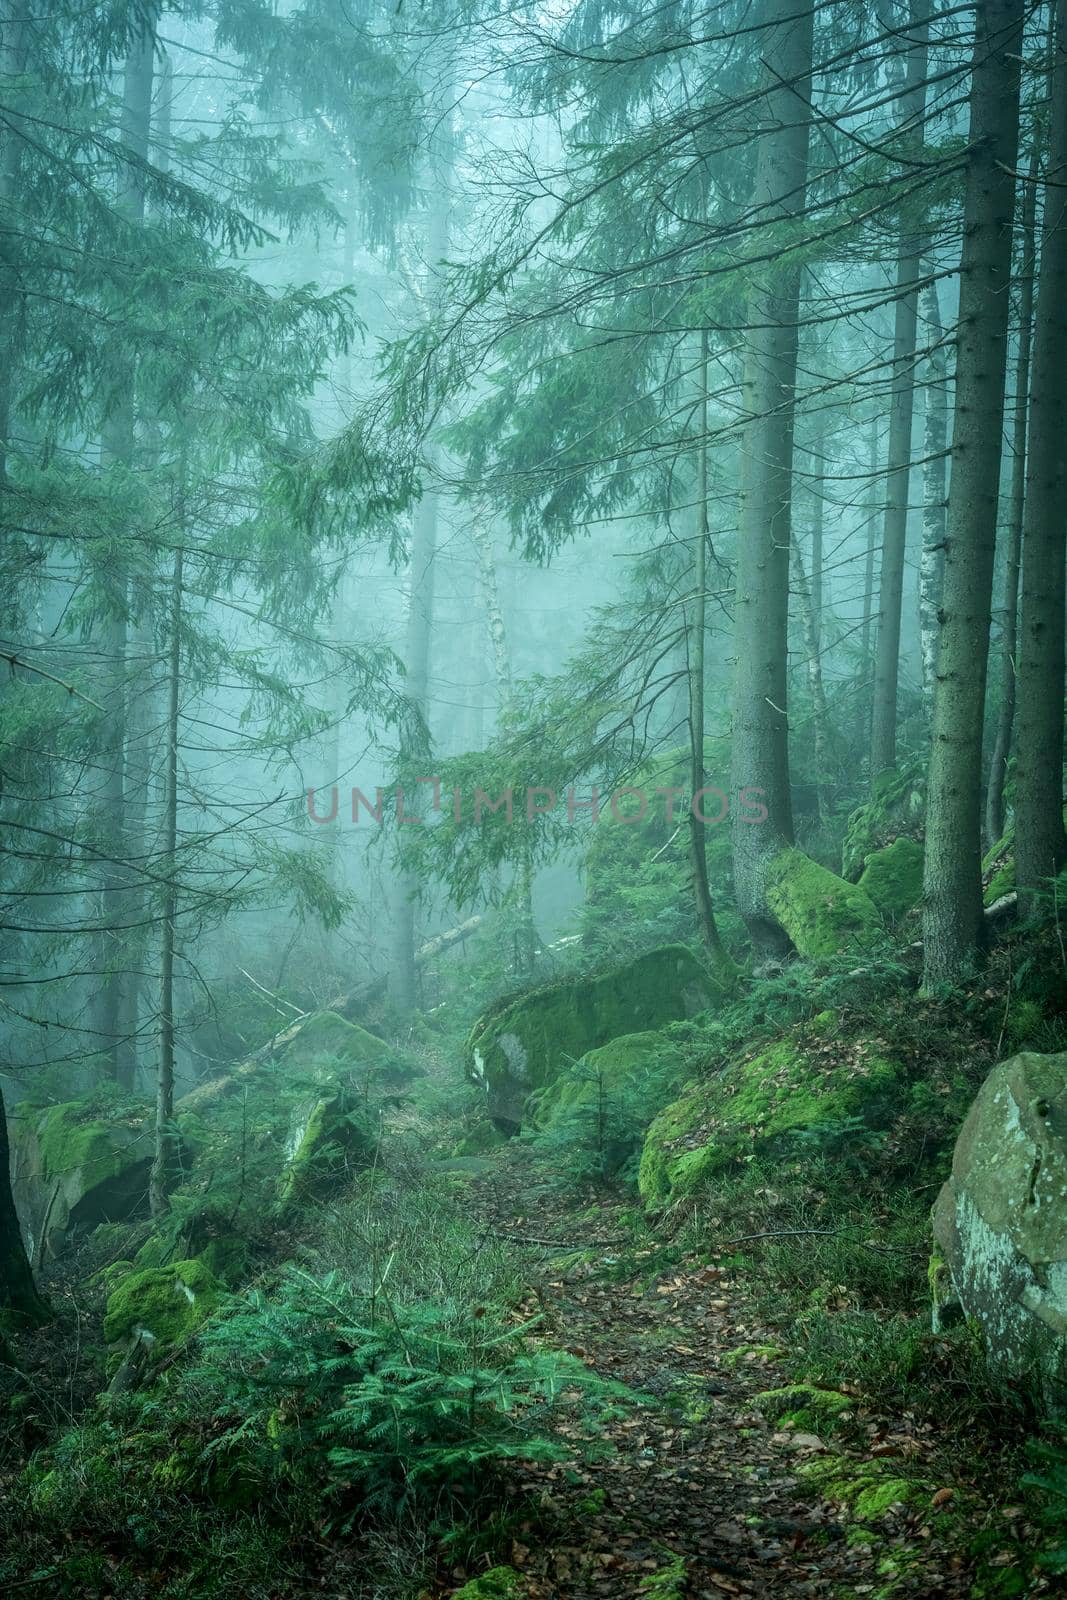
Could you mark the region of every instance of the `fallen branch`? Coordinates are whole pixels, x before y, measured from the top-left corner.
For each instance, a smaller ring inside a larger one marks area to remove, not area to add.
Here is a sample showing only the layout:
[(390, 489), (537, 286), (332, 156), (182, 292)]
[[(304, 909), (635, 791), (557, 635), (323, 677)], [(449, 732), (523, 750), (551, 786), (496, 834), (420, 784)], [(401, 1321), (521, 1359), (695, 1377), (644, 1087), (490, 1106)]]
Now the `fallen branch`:
[[(828, 1236), (839, 1237), (845, 1235), (849, 1230), (829, 1228), (799, 1228), (801, 1229), (772, 1230), (741, 1236), (720, 1242), (717, 1248), (724, 1249), (746, 1243), (769, 1239), (811, 1236)], [(877, 1245), (868, 1240), (857, 1240), (853, 1242), (882, 1254), (900, 1254), (917, 1257), (925, 1253), (904, 1247)]]

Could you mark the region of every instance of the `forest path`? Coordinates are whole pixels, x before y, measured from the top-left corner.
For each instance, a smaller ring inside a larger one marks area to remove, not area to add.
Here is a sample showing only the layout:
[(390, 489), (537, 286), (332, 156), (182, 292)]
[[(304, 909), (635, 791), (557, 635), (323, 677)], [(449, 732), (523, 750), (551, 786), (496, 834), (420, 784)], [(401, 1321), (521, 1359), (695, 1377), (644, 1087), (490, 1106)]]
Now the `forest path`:
[[(911, 1422), (902, 1420), (895, 1438), (885, 1423), (868, 1423), (850, 1448), (769, 1423), (754, 1403), (762, 1392), (788, 1384), (773, 1333), (761, 1321), (750, 1294), (734, 1272), (696, 1259), (665, 1263), (662, 1248), (616, 1247), (627, 1228), (613, 1225), (621, 1208), (605, 1206), (594, 1217), (571, 1210), (549, 1191), (530, 1193), (527, 1175), (504, 1167), (477, 1186), (475, 1205), (488, 1231), (528, 1250), (533, 1266), (525, 1315), (541, 1314), (552, 1344), (579, 1357), (602, 1377), (624, 1383), (650, 1400), (621, 1416), (608, 1430), (609, 1452), (601, 1461), (524, 1469), (516, 1487), (545, 1506), (545, 1518), (518, 1530), (509, 1559), (523, 1573), (531, 1600), (589, 1600), (648, 1595), (657, 1600), (720, 1600), (720, 1596), (964, 1596), (973, 1578), (931, 1505), (893, 1506), (856, 1541), (854, 1515), (842, 1504), (823, 1501), (802, 1470), (814, 1457), (839, 1456), (843, 1475), (883, 1456), (906, 1457), (914, 1467), (937, 1443), (917, 1440)], [(574, 1252), (592, 1247), (593, 1255), (575, 1263)]]

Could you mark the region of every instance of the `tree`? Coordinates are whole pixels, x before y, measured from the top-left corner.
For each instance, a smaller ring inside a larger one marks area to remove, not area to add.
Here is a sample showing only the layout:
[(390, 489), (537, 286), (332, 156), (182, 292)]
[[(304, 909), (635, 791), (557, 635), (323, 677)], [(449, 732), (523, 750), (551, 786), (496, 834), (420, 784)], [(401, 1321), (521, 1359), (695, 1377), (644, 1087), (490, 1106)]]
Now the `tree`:
[[(733, 713), (732, 790), (759, 789), (768, 817), (759, 826), (745, 820), (741, 806), (736, 808), (732, 832), (737, 903), (757, 949), (781, 953), (789, 944), (765, 902), (764, 875), (768, 863), (793, 837), (788, 761), (787, 666), (790, 531), (795, 395), (801, 265), (790, 258), (752, 269), (742, 401), (745, 424), (742, 444), (736, 596), (736, 670)], [(806, 188), (810, 116), (807, 110), (812, 59), (812, 10), (797, 11), (791, 0), (769, 0), (763, 48), (763, 125), (758, 144), (751, 208), (756, 216), (786, 219), (802, 208)]]
[(975, 961), (983, 934), (980, 869), (982, 737), (1002, 439), (1016, 155), (1018, 139), (1023, 0), (983, 0), (977, 7), (970, 104), (969, 153), (964, 209), (950, 497), (948, 506), (944, 582), (928, 785), (923, 899), (924, 982), (928, 985), (960, 978)]
[(1023, 573), (1019, 672), (1020, 694), (1016, 812), (1016, 873), (1022, 909), (1030, 908), (1067, 861), (1063, 819), (1065, 554), (1067, 550), (1067, 387), (1063, 378), (1067, 367), (1067, 0), (1056, 0), (1053, 37), (1047, 171), (1045, 177), (1041, 256), (1033, 349), (1028, 473), (1023, 528)]
[[(922, 263), (922, 244), (911, 221), (902, 222), (896, 267), (893, 356), (887, 468), (888, 478), (884, 525), (875, 660), (870, 771), (872, 784), (887, 769), (895, 766), (901, 617), (911, 470), (919, 280)], [(920, 145), (925, 101), (929, 7), (926, 0), (912, 0), (909, 23), (905, 90), (900, 101), (901, 128), (910, 149)]]
[(0, 1336), (6, 1323), (21, 1326), (43, 1323), (49, 1319), (48, 1307), (37, 1292), (23, 1243), (11, 1189), (8, 1127), (2, 1094), (0, 1094)]

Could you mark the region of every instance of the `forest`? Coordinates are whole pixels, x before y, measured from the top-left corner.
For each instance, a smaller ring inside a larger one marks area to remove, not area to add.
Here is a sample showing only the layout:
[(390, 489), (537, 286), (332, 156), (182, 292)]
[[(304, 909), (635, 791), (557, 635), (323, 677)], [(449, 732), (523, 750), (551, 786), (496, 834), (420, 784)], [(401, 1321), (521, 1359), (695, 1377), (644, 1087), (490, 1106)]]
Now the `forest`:
[(1067, 0), (57, 0), (0, 2), (0, 1595), (119, 1600), (1005, 1600), (1067, 1593)]

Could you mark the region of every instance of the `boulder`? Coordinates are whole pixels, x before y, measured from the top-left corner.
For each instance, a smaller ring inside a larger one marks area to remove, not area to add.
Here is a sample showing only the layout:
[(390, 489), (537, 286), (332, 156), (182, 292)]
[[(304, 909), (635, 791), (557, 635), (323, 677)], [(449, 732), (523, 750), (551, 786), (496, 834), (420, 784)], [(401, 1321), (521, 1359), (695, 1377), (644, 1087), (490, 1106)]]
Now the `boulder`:
[(982, 1331), (989, 1368), (1008, 1379), (1037, 1384), (1048, 1404), (1061, 1413), (1067, 1405), (1067, 1053), (1048, 1055), (1023, 1052), (997, 1065), (984, 1082), (963, 1125), (955, 1147), (951, 1175), (940, 1192), (933, 1214), (934, 1235), (940, 1255), (939, 1271), (949, 1273), (954, 1296), (946, 1294), (943, 1282), (935, 1289), (935, 1323), (942, 1324), (946, 1306), (957, 1300), (964, 1315)]
[(753, 1154), (775, 1157), (806, 1136), (848, 1145), (889, 1124), (902, 1106), (903, 1069), (864, 1041), (841, 1041), (838, 1047), (819, 1038), (826, 1024), (817, 1017), (805, 1033), (779, 1039), (749, 1059), (731, 1062), (718, 1074), (692, 1083), (654, 1119), (646, 1135), (639, 1173), (639, 1188), (644, 1204), (655, 1209), (687, 1197), (706, 1181)]
[(617, 1174), (640, 1149), (645, 1131), (658, 1110), (676, 1095), (688, 1076), (685, 1056), (667, 1032), (647, 1031), (623, 1035), (587, 1053), (579, 1062), (567, 1065), (542, 1089), (533, 1093), (527, 1104), (527, 1114), (545, 1139), (563, 1154), (571, 1141), (599, 1148), (605, 1174)]
[(103, 1116), (99, 1106), (82, 1100), (43, 1108), (21, 1105), (11, 1117), (12, 1190), (29, 1257), (34, 1264), (61, 1252), (69, 1234), (147, 1213), (148, 1175), (153, 1153), (153, 1131), (146, 1107), (132, 1115)]
[(787, 847), (774, 858), (767, 871), (766, 888), (767, 905), (801, 957), (819, 959), (850, 951), (864, 951), (883, 939), (884, 932), (878, 909), (863, 888), (836, 875), (794, 847)]
[(893, 923), (903, 917), (919, 903), (922, 894), (924, 853), (922, 845), (916, 840), (901, 836), (888, 845), (869, 854), (857, 887), (866, 893), (884, 919)]
[(718, 995), (705, 970), (685, 946), (665, 946), (594, 977), (572, 979), (499, 1002), (476, 1022), (467, 1042), (467, 1066), (470, 1076), (485, 1089), (490, 1115), (504, 1131), (515, 1132), (522, 1124), (528, 1095), (550, 1083), (563, 1067), (621, 1035), (654, 1030), (670, 1022), (687, 1018), (715, 1004)]
[(194, 1258), (165, 1267), (128, 1271), (108, 1298), (103, 1328), (105, 1340), (112, 1345), (128, 1345), (132, 1340), (149, 1346), (153, 1360), (186, 1341), (218, 1306), (222, 1287), (202, 1261)]
[(920, 762), (885, 771), (873, 782), (871, 797), (849, 815), (842, 850), (842, 873), (851, 882), (859, 878), (869, 857), (887, 844), (902, 836), (917, 842), (923, 839), (925, 808), (925, 773)]
[(284, 1150), (284, 1165), (279, 1184), (279, 1199), (283, 1202), (297, 1201), (321, 1196), (345, 1181), (350, 1171), (368, 1165), (373, 1158), (376, 1142), (367, 1131), (355, 1109), (352, 1097), (343, 1091), (329, 1095), (312, 1096), (293, 1108)]

